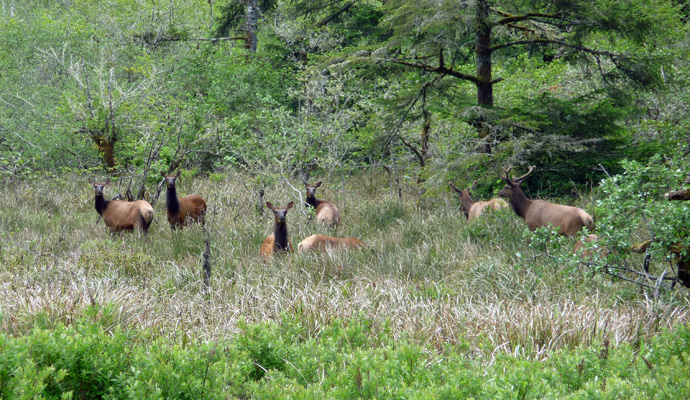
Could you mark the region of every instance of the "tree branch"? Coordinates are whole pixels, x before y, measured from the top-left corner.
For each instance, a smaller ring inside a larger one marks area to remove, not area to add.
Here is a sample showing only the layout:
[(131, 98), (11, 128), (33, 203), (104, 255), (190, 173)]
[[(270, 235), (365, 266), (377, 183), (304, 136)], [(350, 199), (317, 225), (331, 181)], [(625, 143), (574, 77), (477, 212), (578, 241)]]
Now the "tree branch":
[(318, 29), (326, 25), (346, 11), (350, 8), (357, 3), (357, 0), (353, 0), (337, 11), (315, 25)]
[(591, 49), (583, 46), (570, 44), (559, 40), (547, 39), (534, 39), (530, 40), (524, 40), (506, 43), (494, 46), (490, 48), (491, 52), (505, 48), (519, 45), (539, 43), (546, 44), (554, 44), (565, 47), (571, 48), (591, 54), (601, 56), (606, 56), (612, 58), (620, 56), (619, 54)]
[[(451, 68), (448, 68), (444, 66), (440, 66), (436, 67), (426, 64), (420, 64), (408, 62), (400, 60), (393, 60), (394, 63), (430, 72), (451, 76), (478, 84), (486, 83), (481, 79), (475, 76), (455, 71)], [(488, 82), (488, 83), (493, 84), (502, 81), (502, 78), (498, 78)]]
[(403, 136), (396, 132), (396, 136), (401, 140), (403, 144), (415, 153), (419, 160), (421, 166), (424, 166), (425, 161), (424, 158), (419, 150), (412, 144), (407, 141)]
[(536, 18), (547, 18), (554, 19), (563, 20), (563, 18), (559, 16), (555, 15), (540, 13), (528, 13), (526, 14), (517, 16), (513, 15), (506, 16), (506, 17), (496, 22), (495, 25), (504, 25), (509, 24), (514, 22), (518, 22), (528, 20), (533, 20)]

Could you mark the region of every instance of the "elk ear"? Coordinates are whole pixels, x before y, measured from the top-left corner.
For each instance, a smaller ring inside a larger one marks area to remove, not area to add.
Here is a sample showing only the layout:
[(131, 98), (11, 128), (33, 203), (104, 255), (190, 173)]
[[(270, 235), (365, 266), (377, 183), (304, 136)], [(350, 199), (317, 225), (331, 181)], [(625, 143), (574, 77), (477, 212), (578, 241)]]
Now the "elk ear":
[(315, 184), (315, 188), (317, 188), (321, 186), (322, 182), (320, 181)]
[(181, 171), (178, 170), (178, 173), (176, 174), (176, 178), (179, 178), (181, 175)]
[(286, 208), (286, 210), (289, 210), (294, 206), (294, 202), (290, 202), (290, 204), (289, 202)]
[(461, 193), (461, 190), (456, 187), (452, 182), (449, 182), (449, 184), (457, 193)]
[(88, 182), (92, 185), (93, 185), (95, 184), (93, 180), (90, 178), (88, 178)]
[(470, 188), (470, 190), (474, 191), (476, 189), (477, 181), (475, 180), (472, 184)]
[(266, 202), (266, 205), (269, 210), (273, 211), (274, 209), (273, 205), (269, 202)]
[(110, 184), (111, 182), (112, 181), (108, 178), (104, 184), (104, 186)]

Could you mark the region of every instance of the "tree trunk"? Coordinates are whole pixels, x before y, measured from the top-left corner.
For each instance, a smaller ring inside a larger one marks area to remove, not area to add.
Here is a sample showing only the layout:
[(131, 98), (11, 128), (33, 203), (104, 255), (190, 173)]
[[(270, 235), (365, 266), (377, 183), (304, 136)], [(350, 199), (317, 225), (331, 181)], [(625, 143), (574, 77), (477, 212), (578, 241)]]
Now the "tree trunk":
[(489, 16), (489, 2), (486, 0), (478, 0), (477, 3), (476, 17), (477, 31), (475, 45), (477, 76), (481, 82), (476, 83), (477, 89), (478, 105), (492, 107), (493, 103), (492, 63), (491, 38), (491, 22)]
[(429, 135), (431, 124), (431, 115), (425, 111), (425, 118), (423, 127), (421, 133), (421, 147), (420, 151), (421, 155), (420, 160), (420, 165), (423, 169), (428, 158), (429, 140)]
[(257, 0), (247, 0), (247, 47), (250, 51), (250, 53), (255, 53), (257, 49), (257, 39), (256, 35), (258, 22), (258, 5)]

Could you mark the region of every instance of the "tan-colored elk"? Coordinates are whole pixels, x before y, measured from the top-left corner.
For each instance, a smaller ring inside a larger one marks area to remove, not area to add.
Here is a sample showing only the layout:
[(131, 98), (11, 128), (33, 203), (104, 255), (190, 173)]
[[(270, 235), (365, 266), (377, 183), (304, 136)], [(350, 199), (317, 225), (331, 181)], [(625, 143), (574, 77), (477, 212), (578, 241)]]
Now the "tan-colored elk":
[(509, 199), (511, 205), (516, 214), (524, 219), (529, 229), (533, 231), (541, 227), (551, 225), (558, 230), (558, 233), (572, 237), (576, 236), (584, 226), (591, 230), (595, 227), (592, 217), (586, 212), (580, 208), (552, 203), (542, 200), (536, 200), (534, 201), (527, 199), (520, 187), (523, 180), (533, 172), (537, 167), (531, 166), (526, 174), (518, 178), (510, 178), (508, 174), (513, 167), (504, 170), (505, 176), (500, 178), (506, 180), (506, 186), (499, 192), (499, 196)]
[(96, 183), (90, 179), (88, 180), (95, 190), (95, 208), (112, 233), (128, 230), (138, 229), (142, 234), (146, 234), (153, 219), (154, 213), (153, 207), (147, 202), (142, 200), (131, 202), (120, 200), (105, 200), (103, 193), (104, 187), (110, 183), (110, 179), (107, 179), (105, 183)]
[[(606, 256), (608, 252), (606, 248), (599, 245), (599, 236), (596, 234), (590, 233), (582, 240), (578, 240), (575, 245), (573, 249), (573, 253), (578, 254), (584, 259), (590, 259), (595, 258), (600, 259)], [(585, 243), (594, 243), (591, 247), (586, 246)]]
[(324, 251), (330, 249), (335, 249), (339, 248), (348, 249), (352, 249), (367, 248), (366, 244), (357, 238), (339, 238), (317, 234), (306, 238), (298, 244), (298, 252), (319, 251)]
[(201, 223), (203, 225), (205, 221), (206, 205), (205, 201), (199, 196), (194, 194), (178, 197), (176, 193), (176, 180), (180, 177), (181, 171), (174, 175), (167, 175), (161, 171), (161, 174), (165, 180), (167, 188), (166, 206), (167, 212), (167, 217), (172, 229), (180, 228), (191, 222)]
[(293, 207), (294, 203), (290, 202), (285, 208), (275, 207), (269, 202), (266, 203), (267, 208), (273, 212), (275, 221), (274, 228), (274, 233), (268, 235), (261, 245), (260, 252), (261, 256), (265, 259), (270, 258), (274, 253), (278, 254), (283, 253), (292, 253), (294, 252), (292, 244), (288, 237), (288, 232), (286, 222), (286, 213)]
[(508, 207), (508, 204), (502, 199), (498, 198), (494, 198), (488, 201), (473, 201), (470, 192), (471, 190), (475, 190), (476, 186), (476, 181), (474, 181), (471, 187), (466, 189), (460, 190), (451, 181), (449, 184), (459, 195), (461, 203), (461, 209), (469, 220), (475, 219), (483, 214), (483, 213)]
[(337, 226), (340, 222), (340, 213), (336, 206), (330, 202), (325, 200), (316, 200), (315, 193), (316, 189), (320, 187), (322, 183), (321, 180), (314, 185), (310, 185), (304, 180), (304, 184), (306, 188), (306, 205), (309, 206), (314, 207), (317, 220), (322, 223), (332, 226)]

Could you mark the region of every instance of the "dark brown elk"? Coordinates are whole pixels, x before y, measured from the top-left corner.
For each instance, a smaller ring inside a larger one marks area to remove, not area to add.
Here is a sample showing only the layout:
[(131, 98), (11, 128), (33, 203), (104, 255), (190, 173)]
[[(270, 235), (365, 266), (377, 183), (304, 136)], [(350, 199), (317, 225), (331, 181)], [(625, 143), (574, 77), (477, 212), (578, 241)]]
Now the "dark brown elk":
[(174, 175), (168, 175), (161, 173), (166, 182), (167, 188), (166, 206), (167, 210), (167, 217), (172, 229), (180, 228), (190, 223), (194, 222), (204, 224), (205, 220), (205, 215), (207, 206), (203, 198), (195, 194), (178, 197), (176, 193), (176, 180), (180, 177), (181, 171)]
[(266, 206), (273, 212), (275, 221), (274, 232), (266, 237), (261, 246), (260, 253), (263, 258), (266, 259), (270, 258), (273, 254), (288, 253), (292, 253), (294, 252), (292, 244), (288, 237), (288, 232), (286, 222), (286, 213), (293, 207), (294, 203), (290, 202), (285, 208), (280, 208), (274, 207), (270, 202), (266, 202)]
[(88, 179), (95, 191), (95, 208), (112, 233), (137, 229), (145, 236), (153, 219), (154, 213), (152, 206), (147, 202), (142, 200), (131, 202), (120, 200), (105, 200), (103, 193), (104, 187), (110, 183), (110, 179), (101, 184), (93, 181)]
[(465, 214), (468, 220), (474, 219), (482, 215), (483, 213), (508, 207), (508, 204), (502, 199), (498, 198), (494, 198), (488, 201), (473, 201), (470, 191), (475, 189), (476, 185), (476, 181), (474, 181), (471, 187), (466, 189), (460, 190), (451, 181), (449, 184), (459, 195), (461, 203), (461, 209)]
[(298, 252), (306, 252), (314, 250), (317, 251), (324, 251), (330, 249), (344, 248), (345, 249), (352, 249), (367, 248), (366, 244), (360, 240), (355, 238), (338, 238), (317, 234), (306, 238), (298, 244)]
[(316, 189), (320, 187), (322, 183), (321, 180), (314, 185), (309, 185), (305, 180), (304, 184), (306, 188), (306, 192), (307, 196), (306, 201), (306, 205), (314, 208), (317, 220), (322, 223), (332, 226), (337, 226), (340, 222), (340, 215), (339, 211), (335, 205), (328, 201), (316, 199), (315, 194)]
[(595, 227), (592, 217), (586, 212), (580, 208), (556, 204), (541, 200), (534, 201), (527, 199), (520, 187), (523, 180), (533, 172), (537, 167), (531, 166), (528, 172), (524, 175), (518, 178), (510, 178), (508, 175), (512, 167), (504, 170), (505, 176), (501, 178), (506, 181), (506, 186), (499, 192), (499, 196), (509, 199), (511, 205), (516, 214), (524, 219), (529, 229), (533, 231), (541, 227), (551, 225), (561, 234), (574, 237), (584, 226), (591, 230)]

